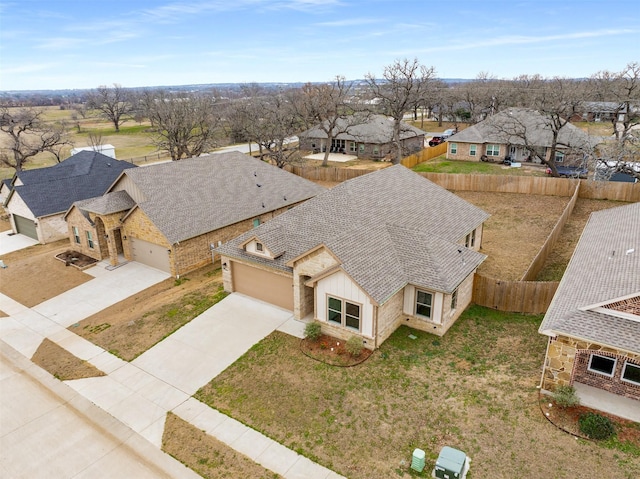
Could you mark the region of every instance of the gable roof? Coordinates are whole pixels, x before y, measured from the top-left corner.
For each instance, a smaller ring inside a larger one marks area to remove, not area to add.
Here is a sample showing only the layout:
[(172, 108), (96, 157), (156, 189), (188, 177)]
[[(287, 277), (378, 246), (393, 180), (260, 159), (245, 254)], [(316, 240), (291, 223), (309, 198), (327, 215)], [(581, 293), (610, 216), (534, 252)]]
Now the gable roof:
[[(137, 207), (141, 209), (171, 244), (181, 241), (306, 200), (325, 191), (325, 188), (291, 173), (236, 151), (160, 164), (125, 171), (122, 175), (128, 177), (144, 198), (138, 200)], [(118, 181), (112, 186), (111, 191), (121, 188)]]
[[(335, 138), (355, 141), (365, 143), (381, 144), (390, 143), (393, 137), (394, 120), (382, 115), (372, 115), (365, 123), (352, 125), (348, 127), (348, 132), (336, 135)], [(427, 135), (424, 131), (402, 122), (400, 136), (402, 140), (409, 138)], [(298, 135), (301, 137), (327, 139), (328, 135), (318, 125)], [(338, 119), (337, 124), (338, 131), (343, 131), (349, 124), (347, 119)]]
[(74, 202), (102, 195), (123, 171), (136, 168), (136, 165), (123, 161), (115, 160), (109, 157), (93, 151), (83, 151), (66, 159), (60, 163), (50, 167), (18, 172), (16, 176), (23, 184), (18, 186), (14, 185), (4, 204), (9, 204), (12, 195), (17, 192), (36, 218), (66, 212)]
[(592, 213), (539, 330), (542, 334), (551, 335), (561, 334), (633, 352), (640, 353), (640, 316), (605, 306), (610, 303), (640, 296), (640, 202)]
[[(394, 293), (409, 283), (440, 291), (450, 292), (484, 260), (485, 256), (457, 244), (459, 240), (484, 222), (490, 216), (485, 212), (401, 165), (396, 165), (345, 182), (223, 245), (216, 250), (223, 255), (240, 258), (290, 272), (290, 261), (306, 253), (320, 245), (324, 245), (337, 256), (346, 272), (378, 303), (383, 303)], [(243, 251), (240, 245), (253, 236), (258, 237), (270, 251), (284, 252), (275, 260), (258, 258)]]
[[(521, 108), (512, 108), (498, 113), (478, 123), (463, 130), (452, 137), (449, 141), (465, 143), (487, 143), (525, 145), (523, 138), (508, 133), (512, 131), (526, 131), (526, 135), (529, 145), (541, 147), (550, 147), (552, 142), (552, 132), (546, 125), (547, 119), (544, 115), (537, 111)], [(557, 143), (579, 147), (594, 144), (595, 139), (571, 123), (566, 123), (560, 130)]]

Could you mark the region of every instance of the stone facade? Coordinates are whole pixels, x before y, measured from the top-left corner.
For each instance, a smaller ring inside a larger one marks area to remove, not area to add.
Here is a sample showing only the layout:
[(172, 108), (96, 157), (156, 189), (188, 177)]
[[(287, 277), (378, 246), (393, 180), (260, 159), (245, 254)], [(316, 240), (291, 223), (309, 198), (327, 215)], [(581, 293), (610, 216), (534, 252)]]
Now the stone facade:
[[(542, 389), (553, 392), (560, 385), (571, 385), (576, 382), (605, 390), (609, 392), (630, 398), (640, 400), (640, 387), (621, 380), (622, 368), (626, 360), (634, 364), (640, 365), (640, 355), (605, 347), (599, 344), (581, 341), (565, 336), (559, 336), (550, 339), (544, 365)], [(588, 370), (589, 359), (592, 353), (617, 359), (616, 368), (612, 377), (594, 372)]]
[(301, 319), (316, 309), (313, 306), (313, 295), (304, 284), (305, 281), (327, 269), (338, 264), (336, 258), (324, 248), (320, 248), (297, 260), (294, 265), (293, 270), (294, 318)]

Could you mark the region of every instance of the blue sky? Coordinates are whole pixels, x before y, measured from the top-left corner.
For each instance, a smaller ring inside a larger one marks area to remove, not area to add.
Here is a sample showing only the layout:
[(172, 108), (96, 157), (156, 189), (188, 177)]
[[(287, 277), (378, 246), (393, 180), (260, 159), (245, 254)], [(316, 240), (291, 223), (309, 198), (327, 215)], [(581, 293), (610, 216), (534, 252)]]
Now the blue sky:
[(400, 58), (418, 59), (423, 65), (434, 66), (440, 78), (473, 78), (483, 71), (500, 78), (538, 73), (544, 76), (588, 76), (600, 70), (620, 71), (628, 62), (640, 60), (640, 0), (465, 0), (449, 1), (407, 0), (77, 0), (0, 0), (0, 90), (87, 88), (118, 83), (126, 87), (210, 83), (287, 82), (328, 81), (338, 75), (351, 79), (363, 78), (368, 72), (380, 77), (384, 66)]

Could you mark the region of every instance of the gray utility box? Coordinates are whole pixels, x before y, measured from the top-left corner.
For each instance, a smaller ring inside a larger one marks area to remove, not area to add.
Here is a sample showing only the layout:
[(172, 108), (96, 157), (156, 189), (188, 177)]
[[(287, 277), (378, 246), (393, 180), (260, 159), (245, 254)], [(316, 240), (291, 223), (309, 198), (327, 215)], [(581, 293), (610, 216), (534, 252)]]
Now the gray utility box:
[(463, 479), (465, 478), (469, 468), (469, 459), (464, 452), (448, 446), (444, 446), (441, 451), (436, 461), (432, 476), (437, 479)]

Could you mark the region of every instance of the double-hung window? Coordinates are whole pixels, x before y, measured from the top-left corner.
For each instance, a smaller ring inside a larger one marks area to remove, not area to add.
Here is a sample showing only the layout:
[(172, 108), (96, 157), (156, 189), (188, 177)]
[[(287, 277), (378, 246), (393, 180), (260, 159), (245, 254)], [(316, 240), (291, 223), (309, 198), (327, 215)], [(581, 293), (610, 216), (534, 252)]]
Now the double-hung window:
[(610, 377), (614, 375), (616, 364), (616, 359), (610, 357), (592, 354), (589, 361), (588, 370), (594, 372)]
[(94, 242), (91, 231), (87, 231), (86, 234), (88, 247), (92, 249), (94, 248)]
[(500, 156), (500, 146), (495, 144), (487, 144), (486, 149), (486, 155), (489, 156)]
[(426, 318), (431, 318), (432, 314), (433, 294), (419, 290), (416, 290), (416, 304), (415, 309), (416, 315)]
[(80, 244), (81, 242), (81, 240), (78, 228), (74, 226), (72, 229), (73, 229), (73, 232), (74, 240), (76, 244)]
[(450, 154), (457, 154), (457, 143), (450, 143)]
[(476, 235), (476, 231), (475, 229), (465, 237), (465, 247), (466, 247), (470, 248), (475, 246)]
[(360, 330), (361, 320), (361, 306), (355, 303), (340, 299), (335, 297), (329, 296), (328, 299), (327, 318), (328, 322), (340, 325), (341, 326), (358, 331)]
[(477, 152), (477, 145), (473, 144), (469, 146), (469, 155), (472, 156), (476, 156)]

